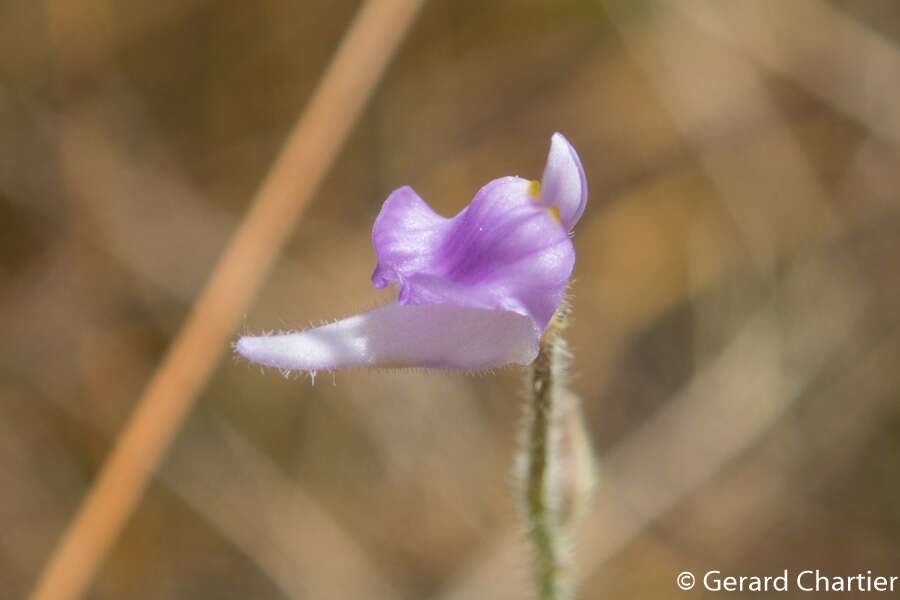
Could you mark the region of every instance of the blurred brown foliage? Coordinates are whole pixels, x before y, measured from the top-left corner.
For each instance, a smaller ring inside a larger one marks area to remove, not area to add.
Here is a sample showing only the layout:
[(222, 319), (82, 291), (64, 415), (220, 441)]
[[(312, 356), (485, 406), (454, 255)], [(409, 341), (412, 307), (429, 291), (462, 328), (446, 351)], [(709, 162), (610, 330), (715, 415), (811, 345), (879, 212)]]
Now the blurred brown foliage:
[[(580, 532), (582, 597), (678, 597), (675, 575), (685, 569), (747, 575), (811, 568), (835, 575), (895, 574), (900, 554), (900, 370), (900, 192), (900, 6), (890, 0), (718, 2), (465, 1), (432, 1), (423, 11), (240, 330), (283, 329), (349, 314), (387, 299), (367, 281), (374, 264), (368, 229), (389, 191), (409, 183), (440, 213), (453, 215), (486, 181), (506, 174), (539, 177), (551, 132), (563, 131), (582, 155), (592, 194), (576, 232), (572, 388), (582, 397), (601, 468), (597, 505)], [(6, 340), (0, 353), (0, 598), (26, 596), (155, 367), (180, 325), (358, 6), (356, 2), (49, 1), (0, 3), (0, 315)], [(488, 374), (352, 372), (286, 379), (228, 359), (219, 366), (146, 496), (91, 587), (91, 598), (519, 598), (529, 585), (527, 552), (510, 496), (509, 476), (519, 418), (522, 369)]]

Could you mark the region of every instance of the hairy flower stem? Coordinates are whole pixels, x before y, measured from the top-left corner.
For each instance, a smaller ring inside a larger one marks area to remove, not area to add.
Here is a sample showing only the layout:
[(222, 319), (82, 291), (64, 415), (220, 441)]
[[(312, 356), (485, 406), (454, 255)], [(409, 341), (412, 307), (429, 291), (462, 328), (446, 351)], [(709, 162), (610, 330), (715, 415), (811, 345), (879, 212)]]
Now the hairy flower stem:
[(565, 445), (567, 437), (563, 420), (563, 412), (577, 409), (577, 402), (563, 397), (566, 393), (563, 381), (568, 353), (562, 334), (567, 322), (566, 311), (562, 306), (549, 325), (540, 343), (540, 351), (533, 365), (530, 394), (531, 402), (527, 409), (525, 440), (522, 451), (525, 510), (529, 532), (534, 548), (535, 573), (539, 600), (566, 600), (573, 597), (570, 568), (571, 546), (571, 519), (572, 511), (563, 506), (569, 490), (559, 489), (572, 481), (572, 465), (561, 465), (561, 445)]

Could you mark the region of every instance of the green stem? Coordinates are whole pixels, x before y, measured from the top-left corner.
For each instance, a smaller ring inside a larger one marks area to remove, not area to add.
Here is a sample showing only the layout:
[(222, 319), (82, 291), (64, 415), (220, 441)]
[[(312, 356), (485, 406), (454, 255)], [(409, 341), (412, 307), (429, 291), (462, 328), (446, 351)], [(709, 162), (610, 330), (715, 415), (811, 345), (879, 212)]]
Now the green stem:
[(551, 486), (554, 452), (553, 428), (557, 419), (559, 378), (562, 372), (561, 361), (565, 352), (562, 339), (560, 335), (565, 325), (565, 318), (559, 312), (551, 323), (540, 344), (540, 351), (533, 365), (531, 388), (530, 424), (527, 432), (525, 476), (525, 497), (529, 531), (535, 551), (535, 571), (540, 600), (563, 600), (570, 597), (563, 547), (566, 534), (558, 520), (558, 510)]

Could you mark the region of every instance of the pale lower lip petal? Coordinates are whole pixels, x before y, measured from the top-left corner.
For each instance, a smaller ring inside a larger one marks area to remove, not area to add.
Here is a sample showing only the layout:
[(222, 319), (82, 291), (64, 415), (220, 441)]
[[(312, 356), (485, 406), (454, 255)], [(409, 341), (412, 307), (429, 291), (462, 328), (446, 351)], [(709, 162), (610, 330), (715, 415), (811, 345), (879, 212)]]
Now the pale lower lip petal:
[(538, 350), (532, 321), (527, 317), (511, 312), (469, 308), (450, 305), (403, 305), (393, 302), (376, 309), (324, 326), (300, 332), (279, 335), (242, 337), (236, 345), (237, 353), (254, 362), (281, 369), (313, 371), (360, 367), (418, 367), (455, 369), (473, 371), (488, 369), (512, 363), (527, 364), (534, 360)]

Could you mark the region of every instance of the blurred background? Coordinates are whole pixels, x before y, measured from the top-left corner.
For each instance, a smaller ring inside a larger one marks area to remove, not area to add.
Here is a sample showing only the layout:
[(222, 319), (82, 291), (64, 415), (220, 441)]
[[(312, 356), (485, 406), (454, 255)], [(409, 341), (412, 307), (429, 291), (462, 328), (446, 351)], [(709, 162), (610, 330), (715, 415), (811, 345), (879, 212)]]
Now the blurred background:
[[(590, 185), (589, 206), (576, 230), (572, 388), (581, 398), (600, 469), (596, 504), (579, 532), (578, 574), (584, 598), (682, 598), (674, 582), (678, 571), (777, 576), (783, 569), (900, 575), (900, 191), (900, 5), (890, 0), (760, 2), (436, 1), (426, 3), (258, 296), (234, 332), (300, 327), (367, 309), (391, 297), (372, 289), (371, 223), (390, 190), (409, 183), (444, 216), (462, 209), (481, 185), (503, 174), (539, 178), (552, 131), (562, 131), (580, 152)], [(26, 597), (195, 300), (357, 9), (358, 2), (50, 0), (0, 3), (0, 491), (0, 598)], [(356, 371), (286, 379), (233, 359), (229, 351), (213, 373), (140, 504), (91, 585), (89, 598), (528, 598), (528, 556), (510, 487), (526, 370), (512, 367), (487, 375)]]

